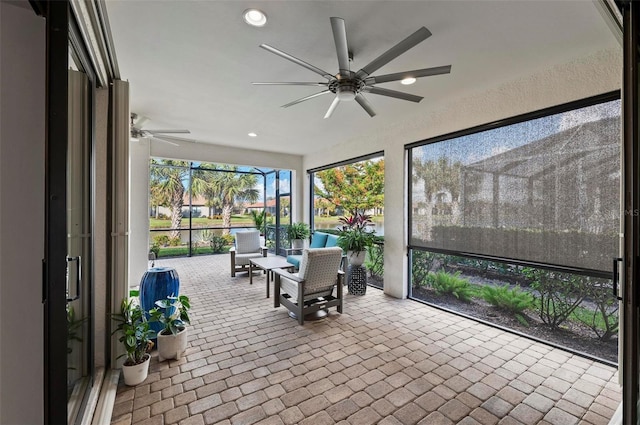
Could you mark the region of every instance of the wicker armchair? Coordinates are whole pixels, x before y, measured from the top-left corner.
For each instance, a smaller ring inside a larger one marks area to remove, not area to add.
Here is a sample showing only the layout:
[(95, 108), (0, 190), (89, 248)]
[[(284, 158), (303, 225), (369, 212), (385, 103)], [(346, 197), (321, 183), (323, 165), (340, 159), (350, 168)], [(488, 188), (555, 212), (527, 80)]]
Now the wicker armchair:
[(278, 308), (282, 304), (295, 315), (300, 325), (304, 324), (304, 316), (322, 310), (326, 311), (331, 307), (337, 307), (337, 312), (342, 313), (343, 301), (343, 272), (339, 270), (342, 259), (342, 249), (338, 247), (328, 248), (304, 249), (298, 273), (290, 273), (284, 269), (275, 269), (274, 300), (274, 307)]
[(259, 231), (244, 231), (235, 234), (235, 246), (230, 249), (231, 271), (231, 277), (235, 277), (237, 271), (248, 271), (250, 258), (267, 257), (267, 248), (260, 245), (260, 235)]

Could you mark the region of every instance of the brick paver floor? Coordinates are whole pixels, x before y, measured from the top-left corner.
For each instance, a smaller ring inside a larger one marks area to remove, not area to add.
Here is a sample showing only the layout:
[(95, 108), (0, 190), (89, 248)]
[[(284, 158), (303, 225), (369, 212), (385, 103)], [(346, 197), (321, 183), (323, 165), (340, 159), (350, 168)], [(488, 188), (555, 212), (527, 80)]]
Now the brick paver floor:
[(183, 359), (159, 362), (154, 352), (147, 381), (135, 387), (119, 386), (112, 417), (112, 424), (310, 424), (462, 424), (466, 425), (515, 424), (607, 424), (620, 402), (620, 390), (614, 368), (408, 300), (395, 299), (374, 288), (369, 288), (364, 296), (346, 295), (343, 315), (331, 310), (327, 318), (300, 326), (289, 317), (284, 307), (273, 309), (272, 299), (265, 299), (265, 277), (256, 275), (252, 286), (246, 273), (230, 278), (228, 254), (156, 261), (158, 265), (175, 267), (181, 278), (181, 292), (189, 296), (192, 303), (189, 345)]

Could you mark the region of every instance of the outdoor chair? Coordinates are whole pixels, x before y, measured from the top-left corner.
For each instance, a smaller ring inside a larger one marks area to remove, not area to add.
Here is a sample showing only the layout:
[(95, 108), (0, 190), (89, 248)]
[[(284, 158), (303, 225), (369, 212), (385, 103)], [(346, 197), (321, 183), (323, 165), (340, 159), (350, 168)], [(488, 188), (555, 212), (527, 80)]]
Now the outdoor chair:
[(328, 248), (304, 249), (298, 273), (291, 273), (284, 269), (275, 269), (274, 298), (274, 309), (282, 304), (297, 318), (300, 325), (304, 324), (305, 316), (323, 311), (326, 315), (330, 307), (337, 307), (337, 312), (342, 313), (343, 301), (343, 272), (339, 270), (342, 259), (342, 249), (338, 247)]
[(235, 246), (230, 249), (231, 271), (231, 277), (235, 277), (237, 271), (248, 271), (250, 258), (267, 257), (267, 248), (260, 245), (260, 235), (259, 231), (243, 231), (235, 234)]

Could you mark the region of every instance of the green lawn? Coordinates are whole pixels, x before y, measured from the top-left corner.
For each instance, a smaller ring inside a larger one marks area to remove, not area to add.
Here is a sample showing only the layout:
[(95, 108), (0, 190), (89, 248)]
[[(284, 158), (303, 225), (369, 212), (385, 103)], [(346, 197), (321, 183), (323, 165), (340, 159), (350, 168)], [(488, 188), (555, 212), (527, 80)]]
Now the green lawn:
[[(188, 256), (188, 246), (177, 246), (175, 247), (161, 247), (157, 258), (169, 257), (182, 256)], [(192, 250), (193, 255), (206, 254), (212, 254), (212, 250), (209, 246), (196, 247)], [(230, 246), (226, 246), (221, 254), (228, 252)]]
[[(204, 217), (192, 218), (192, 227), (222, 227), (222, 219), (211, 219)], [(253, 226), (253, 221), (250, 216), (242, 215), (235, 215), (231, 217), (231, 226), (242, 226), (244, 225)], [(171, 219), (160, 219), (150, 218), (150, 229), (167, 229), (171, 228)], [(182, 228), (187, 228), (189, 224), (189, 218), (183, 218), (181, 224)]]

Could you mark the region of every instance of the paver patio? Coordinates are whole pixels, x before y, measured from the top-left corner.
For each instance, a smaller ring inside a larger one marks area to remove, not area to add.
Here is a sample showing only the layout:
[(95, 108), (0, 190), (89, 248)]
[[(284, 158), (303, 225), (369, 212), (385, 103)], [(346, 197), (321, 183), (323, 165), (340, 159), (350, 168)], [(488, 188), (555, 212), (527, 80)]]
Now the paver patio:
[(558, 424), (607, 424), (620, 402), (620, 390), (616, 369), (576, 355), (408, 300), (395, 299), (374, 288), (369, 288), (365, 296), (347, 295), (343, 315), (331, 310), (327, 318), (299, 326), (283, 306), (274, 310), (272, 299), (265, 298), (265, 277), (256, 273), (252, 286), (245, 272), (231, 279), (228, 255), (158, 260), (155, 265), (175, 267), (181, 278), (181, 292), (189, 296), (192, 304), (189, 346), (182, 360), (158, 362), (155, 351), (147, 381), (135, 387), (119, 386), (111, 424), (302, 424), (306, 425), (341, 424)]

